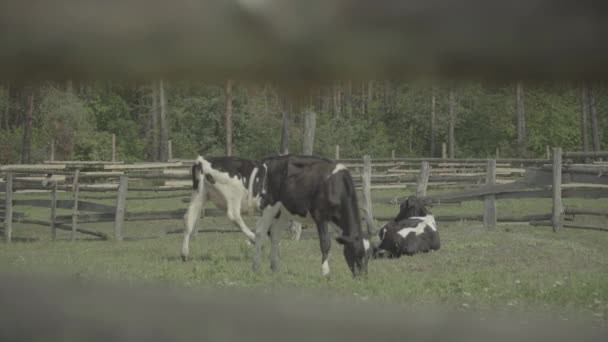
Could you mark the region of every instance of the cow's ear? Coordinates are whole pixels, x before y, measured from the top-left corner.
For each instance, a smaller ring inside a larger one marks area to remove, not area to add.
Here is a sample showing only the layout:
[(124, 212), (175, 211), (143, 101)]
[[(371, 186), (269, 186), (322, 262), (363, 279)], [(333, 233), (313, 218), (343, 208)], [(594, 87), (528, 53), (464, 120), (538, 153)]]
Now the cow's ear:
[(340, 244), (345, 245), (347, 243), (353, 243), (352, 238), (345, 236), (338, 236), (337, 238), (336, 236), (336, 241)]

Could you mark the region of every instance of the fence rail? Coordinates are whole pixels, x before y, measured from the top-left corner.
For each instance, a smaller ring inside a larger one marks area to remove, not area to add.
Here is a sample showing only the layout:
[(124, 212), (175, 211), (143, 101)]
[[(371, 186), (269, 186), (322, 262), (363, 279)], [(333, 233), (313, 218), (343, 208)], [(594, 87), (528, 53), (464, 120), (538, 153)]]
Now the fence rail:
[[(587, 215), (608, 216), (608, 211), (601, 209), (586, 209), (565, 207), (561, 203), (561, 198), (608, 198), (608, 167), (604, 165), (586, 164), (561, 165), (562, 156), (586, 157), (590, 154), (573, 153), (554, 150), (551, 166), (548, 159), (455, 159), (419, 158), (341, 159), (352, 171), (365, 214), (363, 218), (370, 232), (374, 229), (374, 220), (387, 221), (394, 217), (373, 216), (373, 204), (400, 204), (405, 197), (374, 196), (371, 191), (389, 186), (401, 189), (411, 186), (410, 193), (415, 193), (432, 205), (452, 205), (467, 201), (484, 201), (484, 212), (479, 214), (437, 215), (437, 221), (480, 220), (490, 229), (498, 222), (530, 222), (537, 226), (550, 222), (556, 231), (561, 227), (572, 228), (606, 230), (602, 227), (583, 226), (563, 222), (566, 216)], [(108, 234), (78, 227), (83, 224), (114, 221), (114, 239), (121, 240), (125, 221), (182, 219), (186, 209), (143, 212), (131, 212), (127, 210), (127, 200), (146, 199), (181, 198), (187, 203), (190, 189), (190, 166), (184, 159), (167, 163), (142, 163), (55, 161), (39, 165), (0, 165), (0, 171), (4, 172), (4, 181), (0, 181), (0, 190), (5, 193), (5, 202), (0, 207), (0, 217), (4, 222), (4, 238), (10, 242), (13, 222), (49, 226), (53, 235), (56, 229), (72, 231), (72, 239), (77, 232), (105, 239), (111, 238)], [(501, 199), (553, 198), (554, 212), (515, 216), (505, 216), (497, 213), (495, 202)], [(50, 221), (28, 219), (23, 213), (14, 212), (13, 206), (30, 206), (51, 208)], [(51, 193), (49, 199), (14, 199), (14, 192), (33, 191)], [(431, 195), (426, 194), (428, 187), (465, 187), (463, 190)], [(208, 208), (203, 215), (209, 217), (224, 216), (224, 211)], [(57, 192), (72, 192), (72, 199), (57, 199)], [(91, 200), (116, 199), (116, 205), (100, 204)], [(56, 215), (56, 209), (72, 210), (71, 215)], [(145, 186), (136, 182), (159, 182), (163, 185)], [(554, 170), (560, 170), (562, 181), (556, 181)], [(526, 168), (514, 167), (513, 163), (529, 166)], [(111, 194), (95, 195), (102, 192)], [(596, 157), (604, 154), (594, 153)], [(143, 196), (140, 192), (150, 193)]]

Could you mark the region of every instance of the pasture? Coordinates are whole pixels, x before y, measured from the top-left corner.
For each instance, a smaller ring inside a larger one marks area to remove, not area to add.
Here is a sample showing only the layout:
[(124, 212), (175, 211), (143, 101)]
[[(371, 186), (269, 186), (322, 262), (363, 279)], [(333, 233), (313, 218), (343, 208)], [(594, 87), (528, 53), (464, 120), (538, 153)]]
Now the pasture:
[[(69, 232), (57, 231), (57, 241), (51, 241), (48, 228), (15, 223), (12, 244), (0, 244), (0, 269), (4, 271), (37, 272), (66, 275), (87, 281), (108, 280), (131, 284), (158, 283), (196, 288), (244, 288), (267, 292), (288, 289), (329, 297), (342, 296), (358, 300), (379, 302), (390, 301), (416, 307), (426, 304), (437, 304), (468, 312), (542, 313), (558, 319), (581, 319), (605, 325), (608, 321), (608, 233), (597, 231), (565, 229), (556, 234), (548, 227), (533, 227), (526, 224), (499, 224), (495, 231), (485, 231), (480, 222), (438, 223), (443, 248), (436, 252), (393, 260), (371, 260), (367, 279), (352, 279), (341, 252), (341, 247), (333, 240), (330, 256), (331, 275), (329, 279), (321, 278), (319, 245), (314, 227), (307, 227), (303, 232), (301, 241), (290, 240), (287, 233), (281, 243), (281, 270), (276, 275), (270, 272), (268, 258), (269, 244), (266, 244), (262, 273), (255, 274), (251, 271), (253, 248), (245, 244), (245, 235), (230, 233), (200, 233), (190, 246), (190, 262), (183, 263), (179, 256), (182, 234), (163, 235), (168, 231), (183, 228), (182, 220), (125, 222), (124, 234), (126, 241), (118, 242), (89, 239), (82, 236), (75, 242), (69, 241)], [(502, 200), (497, 203), (500, 214), (530, 214), (551, 212), (551, 199)], [(181, 209), (187, 206), (180, 198), (155, 200), (128, 200), (128, 211)], [(434, 215), (481, 212), (482, 202), (465, 202), (460, 206), (444, 206), (432, 208)], [(566, 199), (566, 205), (598, 208), (608, 206), (608, 200), (592, 200)], [(49, 209), (21, 207), (17, 210), (32, 218), (48, 219)], [(225, 218), (204, 218), (203, 228), (233, 228)], [(374, 205), (374, 213), (379, 216), (396, 215), (398, 206)], [(81, 225), (111, 234), (112, 223)], [(373, 196), (404, 195), (403, 190), (374, 191)], [(576, 218), (585, 222), (605, 225), (606, 218)], [(41, 195), (16, 193), (16, 198), (35, 198)], [(251, 227), (255, 219), (245, 216), (246, 221)], [(68, 199), (71, 194), (61, 193), (58, 197)], [(70, 214), (68, 210), (58, 209), (58, 214)], [(106, 204), (114, 204), (116, 200), (105, 200)]]

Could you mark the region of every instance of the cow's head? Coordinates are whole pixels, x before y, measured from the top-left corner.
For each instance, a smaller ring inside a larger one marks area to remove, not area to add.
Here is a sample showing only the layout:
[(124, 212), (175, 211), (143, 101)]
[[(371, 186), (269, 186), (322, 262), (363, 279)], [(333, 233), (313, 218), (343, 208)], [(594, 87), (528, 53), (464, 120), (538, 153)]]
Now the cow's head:
[(423, 217), (432, 213), (425, 207), (424, 201), (420, 199), (415, 196), (409, 196), (400, 206), (400, 211), (394, 221), (400, 221), (400, 220), (412, 217)]
[(336, 238), (337, 242), (343, 245), (344, 247), (343, 253), (347, 263), (351, 271), (355, 277), (367, 274), (368, 261), (372, 253), (371, 243), (367, 238), (360, 236), (353, 237), (345, 236), (340, 236)]

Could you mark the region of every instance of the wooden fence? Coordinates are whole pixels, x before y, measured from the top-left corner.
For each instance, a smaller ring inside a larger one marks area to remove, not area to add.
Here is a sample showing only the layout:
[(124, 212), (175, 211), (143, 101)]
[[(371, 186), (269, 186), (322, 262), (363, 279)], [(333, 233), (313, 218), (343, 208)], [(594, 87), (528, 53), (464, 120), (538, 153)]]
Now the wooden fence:
[[(600, 209), (565, 208), (561, 203), (562, 197), (608, 198), (608, 189), (597, 185), (608, 185), (608, 166), (604, 164), (575, 164), (573, 159), (568, 159), (569, 165), (563, 166), (561, 157), (582, 158), (605, 156), (600, 153), (585, 154), (566, 152), (556, 149), (552, 161), (544, 159), (500, 159), (496, 160), (476, 159), (398, 158), (371, 160), (368, 155), (361, 159), (346, 159), (338, 160), (351, 169), (358, 187), (368, 229), (374, 231), (374, 220), (387, 221), (393, 217), (374, 217), (372, 204), (399, 204), (403, 197), (371, 197), (372, 189), (413, 187), (408, 192), (424, 197), (432, 206), (475, 200), (484, 200), (484, 212), (479, 214), (451, 215), (437, 215), (437, 221), (480, 220), (489, 229), (495, 228), (497, 222), (529, 222), (534, 225), (552, 225), (557, 232), (561, 227), (606, 230), (602, 227), (578, 226), (563, 222), (566, 215), (608, 215), (608, 211)], [(173, 160), (167, 163), (141, 163), (60, 161), (51, 161), (38, 165), (6, 165), (0, 167), (5, 176), (0, 188), (5, 194), (4, 204), (0, 208), (0, 219), (4, 221), (4, 234), (7, 241), (12, 240), (12, 222), (50, 226), (52, 239), (56, 237), (56, 229), (71, 231), (73, 240), (78, 232), (104, 239), (123, 240), (124, 221), (182, 219), (186, 209), (168, 211), (128, 212), (127, 205), (128, 199), (182, 198), (187, 203), (191, 187), (189, 169), (191, 161)], [(554, 209), (552, 213), (516, 216), (498, 216), (495, 201), (506, 198), (554, 198)], [(50, 208), (49, 221), (29, 219), (24, 213), (15, 212), (14, 208), (22, 205)], [(114, 222), (113, 237), (106, 233), (82, 228), (85, 223)], [(51, 194), (49, 199), (14, 199), (14, 191), (39, 191)], [(427, 196), (427, 187), (466, 187), (466, 190)], [(223, 210), (207, 208), (203, 216), (224, 216)], [(116, 199), (116, 206), (92, 202), (99, 199)], [(164, 183), (160, 185), (133, 186), (141, 180)], [(57, 199), (57, 192), (71, 192), (72, 199)], [(70, 209), (72, 215), (56, 215), (57, 208)], [(580, 183), (595, 184), (593, 188), (581, 187)], [(138, 191), (137, 195), (129, 196), (129, 192)], [(208, 230), (204, 231), (239, 231), (235, 230)], [(178, 233), (183, 230), (179, 229), (167, 233)]]

